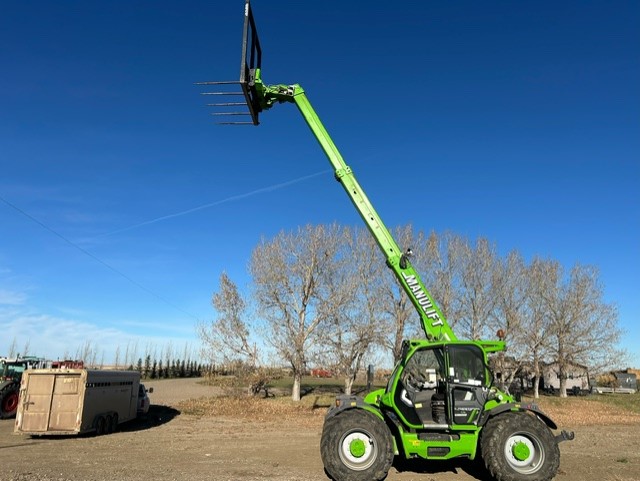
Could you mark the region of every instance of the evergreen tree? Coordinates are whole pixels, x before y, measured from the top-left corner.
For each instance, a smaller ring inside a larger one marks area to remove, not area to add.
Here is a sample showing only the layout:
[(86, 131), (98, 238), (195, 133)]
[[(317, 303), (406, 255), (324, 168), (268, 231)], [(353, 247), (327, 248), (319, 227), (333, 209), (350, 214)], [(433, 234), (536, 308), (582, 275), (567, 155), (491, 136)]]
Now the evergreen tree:
[(149, 376), (151, 371), (151, 358), (149, 354), (145, 357), (144, 363), (143, 376), (146, 380)]
[(140, 373), (142, 374), (143, 368), (143, 363), (142, 358), (139, 358), (137, 364), (136, 370)]

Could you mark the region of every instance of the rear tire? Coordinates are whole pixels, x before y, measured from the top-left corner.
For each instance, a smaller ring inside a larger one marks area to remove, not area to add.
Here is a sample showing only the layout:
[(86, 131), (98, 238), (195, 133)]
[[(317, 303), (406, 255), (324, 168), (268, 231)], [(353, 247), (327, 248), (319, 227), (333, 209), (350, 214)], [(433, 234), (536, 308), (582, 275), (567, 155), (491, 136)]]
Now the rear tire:
[(385, 423), (372, 413), (361, 409), (349, 409), (333, 416), (326, 420), (323, 429), (321, 441), (321, 455), (326, 472), (334, 481), (380, 481), (385, 479), (392, 464), (394, 454), (391, 434)]
[(522, 412), (510, 412), (491, 418), (483, 429), (481, 437), (481, 445), (482, 457), (487, 468), (493, 477), (498, 481), (548, 481), (555, 477), (559, 467), (560, 455), (558, 445), (549, 428), (540, 420), (533, 415)]
[(105, 434), (111, 434), (113, 431), (113, 420), (111, 415), (107, 415), (105, 419)]
[(19, 402), (19, 388), (17, 385), (13, 384), (4, 388), (0, 393), (0, 419), (6, 419), (14, 417), (16, 414)]
[(105, 434), (106, 430), (106, 421), (104, 416), (99, 416), (96, 420), (96, 435), (100, 436), (101, 435)]
[(118, 428), (118, 414), (116, 413), (114, 413), (111, 420), (112, 424), (111, 428), (111, 432), (116, 432)]

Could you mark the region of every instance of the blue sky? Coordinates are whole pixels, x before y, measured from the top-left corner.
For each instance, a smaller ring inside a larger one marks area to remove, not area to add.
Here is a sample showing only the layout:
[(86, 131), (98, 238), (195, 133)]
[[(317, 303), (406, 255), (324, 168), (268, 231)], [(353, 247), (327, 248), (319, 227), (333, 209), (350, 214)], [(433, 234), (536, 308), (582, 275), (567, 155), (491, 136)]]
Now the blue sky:
[[(15, 337), (19, 351), (27, 342), (32, 353), (56, 358), (90, 341), (108, 358), (126, 345), (198, 349), (194, 323), (215, 317), (209, 300), (224, 269), (243, 290), (248, 285), (247, 262), (259, 238), (309, 223), (360, 224), (360, 220), (329, 171), (329, 164), (294, 106), (280, 105), (263, 115), (260, 127), (216, 126), (194, 82), (238, 78), (243, 0), (222, 2), (168, 1), (29, 1), (4, 3), (0, 24), (0, 167), (0, 329), (0, 354), (4, 354)], [(616, 303), (633, 365), (640, 367), (639, 301), (640, 241), (640, 4), (634, 1), (544, 2), (402, 2), (340, 1), (306, 2), (254, 0), (253, 5), (263, 49), (263, 79), (268, 83), (300, 83), (385, 222), (390, 226), (412, 223), (416, 229), (488, 237), (504, 253), (516, 248), (528, 259), (535, 255), (557, 259), (568, 268), (577, 263), (599, 266), (608, 302)]]

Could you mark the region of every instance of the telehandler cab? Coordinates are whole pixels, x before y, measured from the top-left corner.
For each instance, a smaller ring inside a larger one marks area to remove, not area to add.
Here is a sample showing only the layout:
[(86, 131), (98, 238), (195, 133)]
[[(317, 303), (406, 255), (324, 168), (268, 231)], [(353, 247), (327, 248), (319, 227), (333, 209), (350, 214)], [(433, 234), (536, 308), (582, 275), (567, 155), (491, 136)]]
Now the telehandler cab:
[[(222, 86), (223, 91), (203, 92), (203, 96), (240, 96), (243, 101), (208, 104), (217, 108), (246, 107), (246, 110), (227, 111), (215, 110), (214, 116), (247, 116), (245, 121), (223, 121), (219, 123), (259, 125), (259, 114), (278, 103), (295, 103), (335, 170), (335, 177), (341, 184), (377, 242), (394, 274), (418, 312), (426, 338), (404, 341), (402, 357), (389, 378), (386, 388), (371, 392), (363, 398), (349, 395), (338, 396), (334, 405), (326, 415), (321, 440), (321, 456), (327, 474), (336, 481), (377, 481), (385, 478), (396, 455), (400, 459), (442, 460), (461, 458), (481, 460), (497, 481), (544, 481), (552, 479), (558, 471), (560, 459), (559, 442), (573, 439), (573, 433), (564, 431), (554, 436), (557, 425), (534, 404), (522, 404), (496, 387), (487, 356), (505, 349), (505, 341), (459, 341), (410, 262), (410, 250), (403, 253), (381, 220), (319, 119), (301, 86), (297, 84), (266, 85), (262, 79), (261, 62), (262, 52), (250, 3), (246, 0), (245, 6), (240, 77), (238, 81), (202, 82), (197, 85)], [(224, 90), (234, 85), (239, 86), (241, 91)]]

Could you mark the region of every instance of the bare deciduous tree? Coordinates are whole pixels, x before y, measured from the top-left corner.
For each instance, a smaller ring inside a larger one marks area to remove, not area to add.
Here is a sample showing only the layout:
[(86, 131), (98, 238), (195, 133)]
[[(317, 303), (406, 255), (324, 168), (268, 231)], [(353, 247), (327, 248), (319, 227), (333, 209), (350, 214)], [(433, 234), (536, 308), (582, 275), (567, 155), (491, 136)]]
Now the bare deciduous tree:
[(27, 339), (24, 345), (22, 354), (23, 358), (24, 356), (28, 356), (30, 353), (30, 341), (31, 340)]
[(9, 344), (8, 352), (7, 356), (10, 358), (15, 358), (18, 353), (17, 352), (17, 340), (15, 336), (14, 336), (10, 345)]
[(496, 305), (492, 316), (488, 319), (487, 326), (495, 333), (501, 331), (506, 342), (509, 356), (504, 351), (497, 354), (494, 359), (502, 377), (500, 384), (508, 389), (525, 359), (524, 344), (521, 339), (525, 336), (527, 321), (526, 296), (527, 278), (527, 270), (524, 261), (518, 251), (512, 251), (503, 259), (497, 259), (495, 263), (492, 282)]
[(381, 275), (381, 256), (369, 233), (362, 229), (351, 230), (346, 228), (341, 231), (341, 243), (343, 253), (338, 255), (334, 266), (328, 279), (328, 294), (331, 304), (330, 312), (326, 314), (327, 321), (321, 327), (318, 338), (328, 356), (333, 371), (344, 379), (344, 390), (346, 394), (351, 394), (353, 384), (366, 354), (374, 344), (380, 343), (385, 332), (385, 324), (383, 320), (382, 298), (379, 294), (381, 285), (384, 281)]
[(456, 266), (458, 262), (456, 258), (457, 251), (454, 248), (455, 243), (453, 234), (448, 233), (438, 236), (433, 230), (427, 239), (426, 249), (427, 251), (425, 270), (427, 274), (425, 281), (436, 302), (452, 327), (455, 327), (455, 311), (454, 307), (455, 299)]
[(550, 317), (551, 356), (558, 365), (558, 373), (560, 384), (560, 397), (566, 397), (566, 383), (572, 364), (582, 364), (595, 368), (611, 365), (621, 353), (617, 348), (622, 333), (617, 324), (617, 311), (615, 307), (603, 301), (603, 289), (599, 282), (598, 270), (590, 266), (574, 265), (567, 279), (563, 279), (563, 269), (556, 263), (555, 276), (549, 284), (544, 296)]
[(217, 319), (209, 323), (200, 323), (197, 328), (198, 335), (202, 343), (203, 353), (210, 361), (227, 364), (239, 361), (254, 369), (258, 362), (258, 352), (256, 344), (252, 341), (249, 327), (245, 318), (247, 305), (233, 281), (223, 272), (220, 277), (219, 291), (215, 292), (212, 297), (212, 303), (217, 313)]
[(335, 262), (335, 255), (338, 249), (339, 229), (338, 225), (326, 226), (314, 226), (308, 225), (293, 233), (280, 233), (271, 241), (263, 240), (253, 251), (250, 266), (256, 292), (256, 299), (263, 317), (268, 323), (270, 332), (267, 340), (276, 350), (279, 356), (289, 364), (293, 373), (293, 383), (292, 398), (295, 402), (300, 399), (300, 388), (302, 376), (305, 372), (318, 327), (327, 320), (332, 311), (328, 278)]
[(473, 247), (468, 240), (461, 238), (455, 238), (456, 258), (459, 262), (460, 282), (458, 295), (459, 307), (456, 311), (456, 325), (460, 327), (458, 335), (473, 340), (477, 340), (488, 336), (488, 321), (491, 317), (495, 308), (495, 299), (492, 282), (495, 269), (496, 258), (495, 247), (483, 238), (479, 238)]
[(116, 348), (114, 360), (114, 367), (118, 370), (120, 366), (120, 362), (121, 348), (119, 344)]
[[(610, 367), (620, 352), (617, 347), (621, 333), (618, 327), (616, 308), (603, 301), (603, 292), (595, 268), (576, 266), (566, 280), (559, 262), (534, 259), (529, 266), (515, 250), (504, 259), (498, 256), (494, 245), (482, 237), (473, 244), (466, 239), (452, 234), (438, 235), (432, 232), (426, 240), (422, 233), (414, 234), (410, 225), (396, 229), (395, 236), (403, 248), (412, 247), (414, 252), (411, 262), (423, 275), (423, 281), (461, 338), (475, 339), (494, 338), (498, 328), (504, 332), (508, 348), (507, 357), (516, 361), (501, 372), (513, 377), (518, 367), (526, 368), (534, 380), (534, 390), (537, 397), (543, 362), (556, 362), (560, 367), (561, 386), (565, 386), (570, 363), (584, 364), (592, 369)], [(363, 230), (356, 230), (351, 238), (349, 231), (334, 225), (301, 228), (295, 233), (281, 233), (272, 240), (263, 242), (252, 252), (251, 267), (258, 306), (271, 331), (265, 341), (274, 346), (276, 354), (292, 367), (294, 378), (293, 399), (299, 399), (300, 379), (313, 355), (330, 355), (333, 366), (344, 378), (347, 391), (368, 347), (375, 342), (389, 349), (397, 362), (400, 356), (402, 340), (409, 334), (417, 334), (421, 324), (413, 306), (385, 263), (373, 239)], [(385, 326), (385, 335), (370, 336), (374, 327)], [(236, 300), (229, 304), (241, 308), (243, 303)], [(241, 333), (235, 340), (243, 344)], [(512, 380), (508, 377), (502, 380), (507, 384)]]
[(539, 389), (542, 372), (542, 364), (548, 355), (550, 340), (550, 318), (546, 304), (547, 292), (551, 289), (550, 284), (556, 276), (557, 264), (552, 262), (535, 258), (527, 269), (526, 299), (527, 307), (527, 319), (526, 328), (521, 331), (522, 336), (517, 339), (522, 345), (524, 353), (524, 359), (531, 363), (531, 373), (533, 377), (534, 398), (539, 398)]
[(138, 341), (136, 340), (132, 342), (128, 341), (126, 346), (124, 358), (123, 360), (125, 368), (133, 368), (136, 364), (136, 360), (138, 348)]

